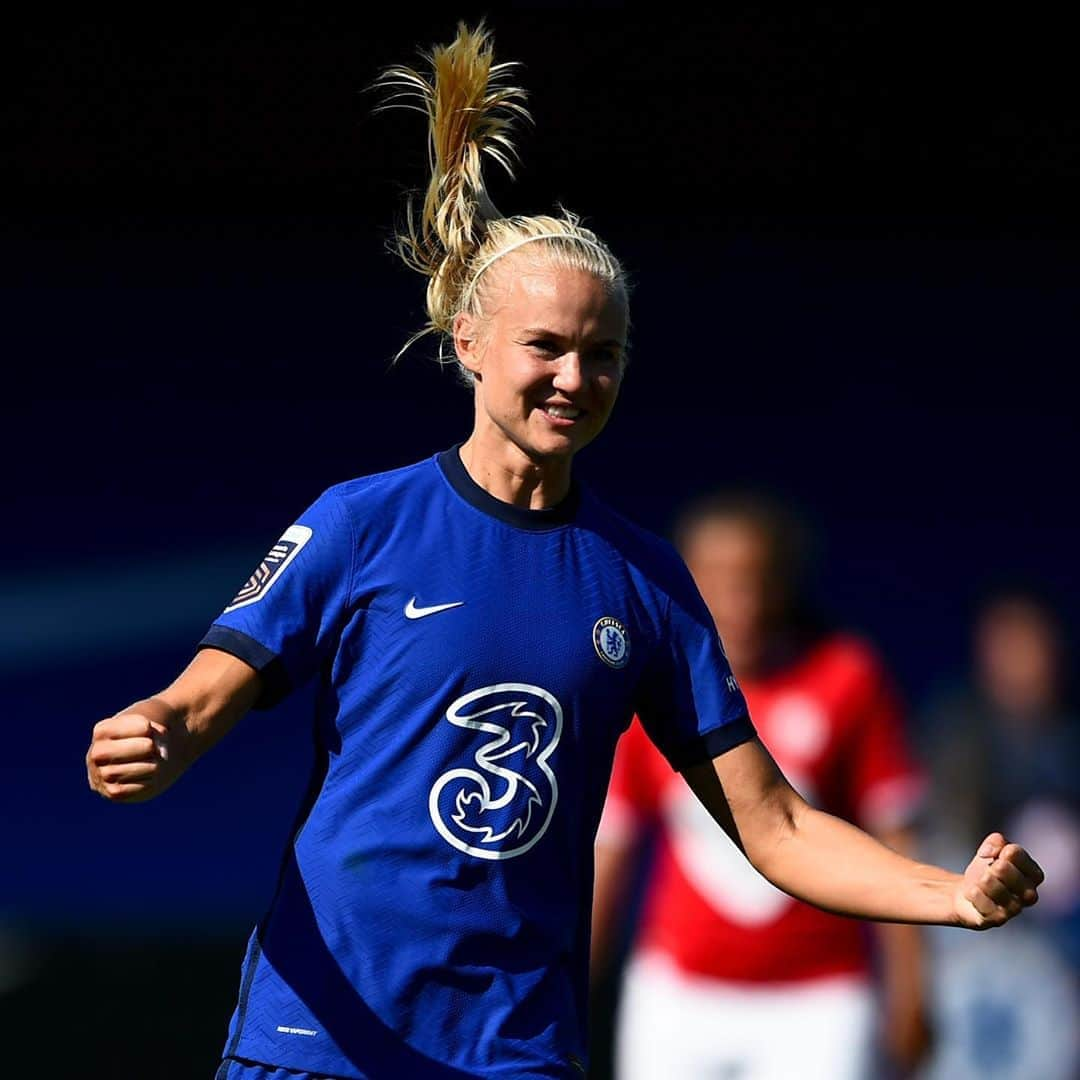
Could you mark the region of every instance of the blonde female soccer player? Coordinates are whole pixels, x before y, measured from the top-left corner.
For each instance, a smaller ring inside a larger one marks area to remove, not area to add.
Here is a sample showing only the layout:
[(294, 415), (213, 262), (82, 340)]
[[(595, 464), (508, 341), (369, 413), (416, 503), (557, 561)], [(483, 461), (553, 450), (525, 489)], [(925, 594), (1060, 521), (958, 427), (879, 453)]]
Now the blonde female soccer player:
[(586, 995), (593, 843), (617, 738), (636, 711), (659, 748), (757, 867), (781, 888), (834, 910), (866, 917), (983, 927), (1002, 923), (1035, 900), (1041, 873), (1025, 852), (990, 836), (963, 876), (908, 861), (848, 825), (806, 806), (758, 743), (704, 603), (673, 549), (621, 518), (572, 478), (573, 456), (602, 432), (624, 375), (628, 309), (624, 272), (606, 245), (571, 215), (501, 218), (484, 190), (480, 157), (508, 158), (510, 119), (522, 113), (521, 92), (505, 84), (506, 66), (493, 66), (487, 33), (461, 28), (455, 41), (431, 54), (432, 77), (398, 68), (386, 80), (428, 112), (433, 173), (423, 210), (400, 245), (405, 258), (426, 275), (429, 327), (449, 341), (476, 403), (474, 427), (465, 442), (408, 467), (332, 486), (292, 524), (205, 636), (193, 661), (171, 686), (97, 724), (87, 758), (90, 785), (109, 800), (136, 801), (159, 795), (251, 708), (269, 706), (308, 678), (320, 684), (314, 725), (321, 752), (300, 826), (288, 847), (271, 907), (251, 938), (219, 1078), (338, 1077), (575, 1077), (587, 1070)]

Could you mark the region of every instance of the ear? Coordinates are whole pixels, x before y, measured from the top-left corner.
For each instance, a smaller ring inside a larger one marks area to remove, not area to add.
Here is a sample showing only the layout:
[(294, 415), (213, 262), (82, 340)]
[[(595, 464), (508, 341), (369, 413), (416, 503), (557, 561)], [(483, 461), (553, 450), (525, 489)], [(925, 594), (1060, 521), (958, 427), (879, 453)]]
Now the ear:
[(456, 356), (462, 365), (476, 377), (480, 378), (482, 374), (482, 351), (480, 345), (480, 321), (473, 315), (467, 312), (459, 312), (453, 319), (453, 339)]

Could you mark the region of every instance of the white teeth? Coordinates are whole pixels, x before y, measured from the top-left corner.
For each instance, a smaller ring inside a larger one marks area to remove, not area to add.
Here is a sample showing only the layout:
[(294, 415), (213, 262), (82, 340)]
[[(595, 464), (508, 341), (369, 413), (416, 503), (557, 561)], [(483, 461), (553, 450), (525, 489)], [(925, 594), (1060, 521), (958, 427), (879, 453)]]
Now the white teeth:
[(556, 418), (572, 419), (576, 419), (582, 414), (582, 410), (570, 407), (554, 405), (543, 406), (543, 409), (547, 414)]

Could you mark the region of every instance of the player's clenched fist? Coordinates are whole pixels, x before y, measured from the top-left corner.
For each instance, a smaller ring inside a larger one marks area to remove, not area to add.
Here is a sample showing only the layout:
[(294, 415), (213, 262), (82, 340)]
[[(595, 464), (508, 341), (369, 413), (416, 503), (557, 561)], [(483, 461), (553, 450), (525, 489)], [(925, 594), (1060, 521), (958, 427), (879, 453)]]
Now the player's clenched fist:
[(176, 712), (160, 699), (149, 699), (137, 703), (95, 725), (86, 758), (88, 781), (91, 788), (111, 801), (142, 801), (158, 795), (175, 780), (183, 770), (178, 758), (180, 726)]
[(965, 872), (956, 892), (956, 911), (961, 925), (978, 930), (1001, 925), (1038, 900), (1037, 888), (1044, 880), (1043, 871), (1025, 850), (1017, 844), (1007, 843), (1001, 833), (992, 833), (985, 839)]

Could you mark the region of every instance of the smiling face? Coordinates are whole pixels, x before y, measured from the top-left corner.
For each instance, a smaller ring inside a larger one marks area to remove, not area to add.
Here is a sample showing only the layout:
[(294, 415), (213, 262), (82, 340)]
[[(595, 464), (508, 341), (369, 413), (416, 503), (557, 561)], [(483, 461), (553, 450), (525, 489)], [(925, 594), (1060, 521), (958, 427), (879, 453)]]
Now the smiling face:
[(459, 360), (475, 377), (476, 421), (473, 437), (487, 454), (522, 456), (532, 465), (561, 467), (603, 429), (616, 399), (622, 379), (627, 328), (626, 301), (592, 273), (553, 265), (542, 257), (514, 253), (490, 270), (484, 293), (486, 319), (463, 312), (454, 321), (454, 341)]

